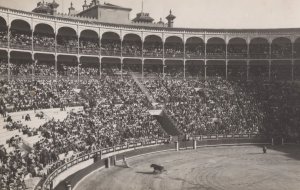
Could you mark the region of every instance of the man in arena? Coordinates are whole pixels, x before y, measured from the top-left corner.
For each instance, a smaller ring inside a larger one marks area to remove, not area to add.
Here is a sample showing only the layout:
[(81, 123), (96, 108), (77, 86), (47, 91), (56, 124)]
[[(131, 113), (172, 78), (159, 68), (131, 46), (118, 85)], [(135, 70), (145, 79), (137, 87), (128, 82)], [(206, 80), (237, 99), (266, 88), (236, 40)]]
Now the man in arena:
[(130, 167), (127, 162), (126, 156), (124, 154), (123, 157), (123, 165), (124, 163), (125, 167), (130, 168)]

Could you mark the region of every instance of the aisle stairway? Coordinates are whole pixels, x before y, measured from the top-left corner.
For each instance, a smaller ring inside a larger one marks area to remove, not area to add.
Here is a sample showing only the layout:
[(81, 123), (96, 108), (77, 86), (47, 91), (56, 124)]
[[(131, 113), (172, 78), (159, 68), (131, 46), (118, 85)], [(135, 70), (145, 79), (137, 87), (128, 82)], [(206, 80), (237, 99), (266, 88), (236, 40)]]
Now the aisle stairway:
[(164, 131), (168, 134), (172, 136), (178, 136), (181, 134), (177, 127), (177, 125), (175, 121), (170, 118), (163, 108), (156, 108), (155, 104), (156, 105), (158, 105), (153, 98), (150, 93), (147, 89), (138, 79), (133, 72), (129, 72), (133, 79), (140, 89), (146, 96), (149, 102), (151, 102), (153, 106), (153, 110), (149, 110), (149, 112), (160, 124)]

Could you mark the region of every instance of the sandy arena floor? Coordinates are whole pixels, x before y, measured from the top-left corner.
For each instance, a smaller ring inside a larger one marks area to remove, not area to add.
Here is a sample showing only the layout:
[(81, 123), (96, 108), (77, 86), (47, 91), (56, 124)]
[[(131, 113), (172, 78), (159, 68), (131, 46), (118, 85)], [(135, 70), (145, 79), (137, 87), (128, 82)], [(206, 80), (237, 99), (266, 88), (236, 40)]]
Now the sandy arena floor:
[[(115, 167), (108, 169), (97, 171), (80, 182), (75, 190), (156, 190), (179, 190), (183, 189), (192, 190), (267, 190), (300, 190), (300, 162), (299, 158), (300, 150), (294, 147), (291, 151), (297, 156), (293, 157), (288, 151), (277, 151), (269, 149), (267, 154), (262, 154), (262, 149), (255, 146), (248, 146), (246, 147), (229, 147), (207, 148), (202, 148), (195, 150), (187, 150), (178, 152), (172, 151), (159, 153), (128, 159), (128, 162), (131, 168), (124, 168), (121, 162)], [(153, 174), (153, 170), (149, 167), (151, 163), (163, 165), (168, 170), (161, 174)]]

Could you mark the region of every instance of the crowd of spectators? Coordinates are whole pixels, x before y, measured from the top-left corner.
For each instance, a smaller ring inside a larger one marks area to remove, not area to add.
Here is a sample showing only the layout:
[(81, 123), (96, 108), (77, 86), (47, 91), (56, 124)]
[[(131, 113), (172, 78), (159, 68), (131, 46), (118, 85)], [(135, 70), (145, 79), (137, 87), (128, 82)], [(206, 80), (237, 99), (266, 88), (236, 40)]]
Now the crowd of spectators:
[(31, 32), (27, 32), (23, 31), (23, 32), (16, 30), (11, 30), (10, 36), (10, 40), (11, 46), (12, 48), (21, 49), (31, 49), (32, 45), (32, 37)]
[(20, 111), (31, 110), (52, 108), (56, 108), (67, 105), (81, 105), (80, 96), (73, 90), (76, 89), (77, 81), (73, 81), (61, 80), (56, 82), (52, 81), (45, 80), (39, 81), (31, 81), (24, 79), (18, 79), (9, 81), (5, 80), (0, 81), (0, 104), (1, 112), (6, 111)]
[(124, 41), (122, 45), (122, 52), (123, 56), (131, 56), (138, 57), (142, 56), (142, 44), (138, 42)]
[[(152, 107), (146, 96), (131, 77), (126, 76), (121, 80), (117, 78), (107, 77), (96, 80), (92, 79), (82, 81), (62, 80), (57, 82), (44, 80), (34, 82), (25, 80), (0, 81), (0, 111), (11, 109), (10, 111), (17, 111), (77, 105), (84, 105), (84, 110), (80, 112), (70, 112), (65, 120), (59, 121), (51, 119), (39, 128), (42, 138), (33, 146), (33, 150), (25, 154), (21, 154), (17, 147), (18, 137), (9, 140), (9, 145), (17, 148), (8, 154), (5, 148), (1, 148), (0, 156), (1, 162), (1, 171), (5, 171), (0, 182), (1, 186), (5, 188), (13, 184), (23, 188), (25, 178), (45, 175), (67, 161), (79, 155), (103, 148), (139, 141), (145, 141), (156, 138), (166, 137), (159, 124), (148, 112)], [(165, 79), (145, 80), (143, 83), (153, 97), (156, 102), (162, 105), (166, 112), (176, 124), (180, 131), (189, 136), (213, 134), (228, 134), (263, 133), (269, 135), (281, 135), (290, 136), (300, 134), (299, 124), (300, 104), (299, 86), (293, 83), (273, 82), (265, 83), (255, 81), (251, 82), (229, 81), (217, 77), (204, 81), (195, 79), (191, 80), (186, 80), (170, 78)], [(5, 126), (8, 130), (18, 130), (26, 134), (33, 134), (32, 130), (28, 127), (8, 119), (10, 123)]]
[(272, 58), (277, 58), (281, 59), (286, 58), (291, 58), (292, 56), (292, 44), (290, 43), (286, 44), (272, 44)]
[(77, 37), (73, 36), (57, 36), (57, 50), (58, 52), (69, 53), (77, 53), (78, 51), (78, 42)]
[[(139, 141), (145, 141), (165, 137), (164, 133), (160, 128), (158, 122), (147, 112), (151, 105), (135, 83), (133, 79), (125, 78), (121, 81), (106, 77), (106, 79), (85, 81), (80, 83), (80, 92), (75, 92), (81, 104), (84, 105), (84, 111), (76, 113), (72, 112), (62, 121), (50, 120), (43, 125), (38, 129), (43, 136), (38, 142), (34, 144), (34, 149), (21, 157), (17, 152), (12, 152), (8, 155), (3, 148), (3, 154), (1, 153), (2, 170), (11, 170), (2, 176), (4, 180), (1, 184), (4, 188), (13, 183), (24, 184), (25, 176), (35, 177), (36, 176), (41, 176), (52, 171), (59, 166), (67, 161), (66, 158), (71, 159), (78, 155), (102, 148)], [(1, 94), (5, 94), (4, 99), (1, 100), (1, 107), (11, 102), (10, 96), (15, 100), (15, 111), (32, 107), (36, 105), (36, 110), (47, 107), (52, 105), (38, 105), (41, 103), (48, 104), (51, 102), (58, 104), (62, 103), (62, 98), (72, 99), (73, 95), (68, 92), (74, 87), (72, 82), (68, 81), (51, 84), (50, 83), (18, 81), (10, 82), (1, 81)], [(10, 123), (5, 126), (8, 130), (20, 130), (24, 133), (30, 129), (18, 122), (11, 121), (9, 115), (7, 119)], [(30, 92), (23, 92), (24, 89), (32, 90), (34, 87), (36, 94), (34, 97), (39, 97), (29, 102)], [(11, 144), (17, 145), (16, 139), (11, 139)], [(19, 179), (21, 183), (14, 181)], [(51, 85), (51, 89), (48, 89), (49, 85)], [(8, 160), (13, 159), (13, 163)]]
[(245, 44), (246, 45), (240, 44), (231, 44), (229, 45), (228, 46), (228, 57), (233, 58), (247, 58), (247, 45)]
[(186, 58), (201, 58), (201, 57), (203, 58), (205, 53), (205, 49), (204, 44), (186, 44)]
[(225, 134), (258, 133), (261, 126), (262, 120), (259, 109), (260, 105), (249, 96), (237, 85), (232, 84), (219, 78), (204, 81), (193, 80), (189, 81), (179, 80), (158, 80), (145, 82), (145, 84), (152, 93), (153, 97), (156, 101), (165, 105), (165, 109), (176, 122), (179, 129), (189, 135), (212, 134), (220, 133)]
[(53, 35), (41, 34), (34, 34), (33, 39), (33, 41), (34, 49), (40, 51), (55, 51), (55, 37)]
[(183, 45), (184, 44), (176, 43), (166, 43), (165, 46), (165, 57), (172, 57), (170, 58), (182, 57), (184, 56)]
[(0, 46), (7, 47), (7, 30), (5, 30), (5, 29), (0, 27)]
[(84, 54), (88, 54), (97, 55), (99, 54), (99, 41), (91, 39), (85, 38), (81, 38), (80, 41), (80, 53)]
[(154, 42), (150, 43), (145, 43), (144, 46), (143, 53), (145, 57), (162, 57), (163, 55), (163, 47), (162, 43), (157, 42)]
[(101, 42), (101, 55), (114, 56), (120, 56), (121, 54), (121, 42), (119, 41), (103, 40)]
[(249, 48), (250, 54), (250, 58), (255, 59), (265, 59), (270, 57), (269, 46), (269, 44), (257, 44), (253, 43), (251, 44), (250, 44)]
[(205, 47), (207, 48), (206, 51), (207, 55), (205, 55), (209, 58), (224, 58), (226, 53), (226, 49), (225, 44), (209, 44)]

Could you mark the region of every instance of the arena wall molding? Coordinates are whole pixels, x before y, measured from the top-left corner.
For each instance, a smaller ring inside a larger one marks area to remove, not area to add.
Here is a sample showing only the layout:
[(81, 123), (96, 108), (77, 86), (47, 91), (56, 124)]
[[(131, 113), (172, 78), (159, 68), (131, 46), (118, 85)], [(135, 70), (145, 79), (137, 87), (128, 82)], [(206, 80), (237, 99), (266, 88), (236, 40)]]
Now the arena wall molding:
[[(110, 158), (117, 155), (123, 155), (129, 152), (137, 150), (139, 151), (133, 154), (136, 155), (142, 155), (148, 153), (166, 150), (175, 150), (195, 149), (199, 147), (231, 146), (254, 145), (271, 144), (271, 140), (267, 140), (269, 139), (256, 134), (222, 135), (218, 135), (200, 136), (190, 137), (186, 141), (182, 141), (173, 143), (168, 140), (170, 139), (159, 139), (142, 142), (132, 143), (134, 144), (121, 145), (104, 149), (87, 154), (76, 158), (59, 167), (50, 174), (43, 183), (42, 188), (44, 190), (56, 189), (54, 188), (61, 183), (69, 176), (93, 164), (93, 159), (97, 154), (99, 157), (99, 161), (103, 162), (105, 159)], [(82, 167), (78, 167), (74, 168), (73, 166), (77, 166), (82, 164)], [(194, 146), (196, 141), (196, 148)]]

